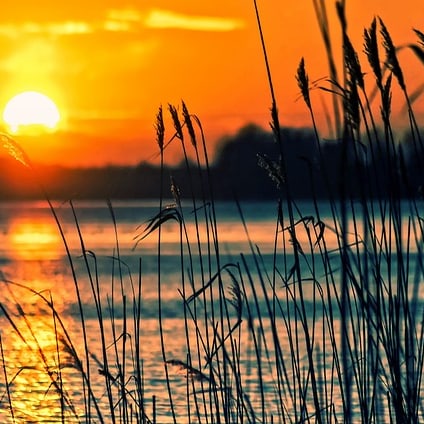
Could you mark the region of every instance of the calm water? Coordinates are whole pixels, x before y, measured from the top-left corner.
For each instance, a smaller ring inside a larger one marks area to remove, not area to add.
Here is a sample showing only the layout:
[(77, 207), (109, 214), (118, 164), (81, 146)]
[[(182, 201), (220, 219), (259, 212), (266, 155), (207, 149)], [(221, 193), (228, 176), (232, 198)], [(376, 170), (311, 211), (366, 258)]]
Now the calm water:
[[(140, 338), (141, 356), (143, 360), (144, 390), (146, 409), (152, 414), (152, 400), (155, 395), (158, 422), (169, 419), (169, 411), (158, 326), (158, 292), (157, 237), (156, 233), (136, 245), (136, 237), (142, 232), (147, 220), (158, 212), (159, 202), (113, 202), (115, 227), (110, 209), (104, 202), (75, 202), (76, 219), (68, 203), (55, 203), (54, 206), (70, 252), (71, 264), (57, 225), (46, 202), (31, 202), (5, 203), (0, 206), (0, 269), (3, 281), (0, 301), (20, 331), (15, 331), (2, 313), (1, 335), (15, 415), (19, 422), (60, 422), (60, 404), (45, 369), (57, 363), (57, 343), (51, 311), (35, 292), (51, 299), (76, 347), (82, 355), (83, 349), (80, 314), (72, 268), (75, 273), (84, 314), (92, 366), (91, 380), (98, 380), (97, 395), (100, 405), (106, 408), (107, 398), (104, 392), (104, 380), (99, 374), (97, 360), (102, 357), (98, 316), (86, 263), (83, 258), (81, 240), (89, 254), (89, 268), (99, 285), (99, 296), (105, 318), (107, 343), (112, 343), (111, 308), (117, 333), (123, 325), (123, 304), (119, 281), (124, 280), (126, 294), (131, 295), (131, 284), (136, 285), (140, 274), (142, 278), (142, 331)], [(187, 356), (181, 300), (177, 290), (181, 287), (179, 233), (177, 223), (171, 221), (163, 227), (161, 249), (162, 306), (167, 358), (185, 360)], [(237, 209), (233, 204), (219, 204), (220, 244), (225, 256), (249, 249)], [(275, 230), (275, 204), (246, 205), (246, 213), (252, 237), (268, 251), (272, 250), (272, 235)], [(60, 360), (69, 365), (63, 369), (63, 377), (78, 412), (83, 413), (82, 393), (83, 385), (72, 358), (64, 352)], [(174, 386), (186, 392), (185, 372), (171, 366), (170, 376)], [(1, 380), (0, 420), (5, 423), (9, 416), (4, 377)], [(194, 230), (192, 216), (187, 207), (188, 232)], [(177, 391), (174, 401), (177, 409), (183, 401)], [(46, 357), (40, 357), (40, 349)]]
[[(116, 358), (127, 355), (122, 363), (134, 370), (133, 351), (129, 346), (139, 345), (144, 401), (147, 414), (153, 416), (153, 397), (159, 423), (170, 421), (171, 416), (159, 334), (158, 313), (158, 237), (157, 232), (136, 244), (137, 236), (141, 234), (148, 220), (158, 212), (158, 203), (154, 201), (132, 202), (113, 202), (114, 219), (106, 204), (101, 202), (75, 202), (75, 216), (67, 202), (54, 204), (70, 255), (66, 252), (64, 243), (52, 214), (45, 202), (4, 203), (0, 205), (0, 269), (3, 282), (0, 297), (4, 309), (0, 317), (2, 345), (5, 366), (0, 378), (0, 422), (13, 422), (8, 408), (5, 373), (9, 384), (16, 422), (61, 422), (61, 405), (48, 372), (57, 373), (54, 365), (61, 362), (63, 387), (74, 404), (66, 406), (69, 423), (76, 415), (84, 423), (84, 385), (75, 359), (66, 348), (64, 331), (46, 303), (51, 301), (80, 356), (85, 362), (80, 306), (83, 312), (89, 350), (90, 376), (94, 394), (102, 411), (109, 410), (103, 375), (98, 371), (103, 369), (101, 335), (98, 317), (101, 308), (111, 373), (119, 374)], [(178, 365), (187, 361), (186, 333), (195, 340), (195, 329), (185, 327), (181, 297), (178, 290), (182, 290), (181, 261), (178, 224), (174, 219), (162, 226), (161, 259), (160, 268), (163, 328), (167, 359), (175, 361), (168, 369), (176, 412), (182, 423), (187, 420), (186, 392), (193, 390), (186, 378), (187, 370)], [(272, 269), (276, 222), (276, 207), (274, 203), (245, 203), (242, 207), (251, 239), (260, 250), (263, 269)], [(254, 264), (246, 234), (236, 207), (230, 203), (217, 203), (217, 217), (222, 258), (227, 263), (239, 261), (242, 252), (247, 263)], [(261, 402), (255, 371), (248, 367), (254, 343), (248, 336), (241, 336), (241, 366), (245, 375), (244, 384), (254, 406)], [(134, 319), (123, 319), (132, 313), (131, 301), (140, 281), (142, 289), (141, 304), (142, 323), (137, 343), (133, 343), (136, 329), (123, 327)], [(327, 240), (329, 250), (337, 248), (337, 241), (331, 230), (333, 223), (327, 206), (322, 205), (321, 218), (328, 225)], [(193, 250), (197, 248), (193, 215), (189, 206), (185, 210), (188, 237), (194, 241)], [(200, 263), (195, 261), (192, 271), (184, 262), (186, 285), (191, 279), (198, 288)], [(270, 394), (265, 400), (269, 410), (278, 413), (278, 401)], [(306, 300), (311, 302), (316, 294), (311, 285), (305, 286)], [(302, 215), (312, 214), (312, 205), (301, 203)], [(318, 318), (316, 322), (317, 331), (325, 331), (326, 323)], [(275, 375), (270, 368), (268, 381), (271, 394)], [(204, 250), (208, 244), (203, 234), (200, 244)], [(336, 332), (339, 325), (337, 318), (332, 324)], [(126, 346), (122, 334), (130, 334)], [(216, 262), (206, 266), (216, 271)], [(263, 322), (263, 328), (268, 329), (271, 323)], [(82, 253), (84, 248), (87, 253), (87, 263)], [(77, 294), (75, 280), (78, 284), (80, 303)], [(104, 411), (106, 423), (111, 417)], [(199, 319), (198, 331), (204, 329)], [(316, 269), (317, 274), (324, 274), (324, 270)], [(133, 382), (127, 375), (129, 388)], [(308, 243), (299, 236), (299, 243)], [(253, 272), (252, 278), (257, 278), (257, 273)]]

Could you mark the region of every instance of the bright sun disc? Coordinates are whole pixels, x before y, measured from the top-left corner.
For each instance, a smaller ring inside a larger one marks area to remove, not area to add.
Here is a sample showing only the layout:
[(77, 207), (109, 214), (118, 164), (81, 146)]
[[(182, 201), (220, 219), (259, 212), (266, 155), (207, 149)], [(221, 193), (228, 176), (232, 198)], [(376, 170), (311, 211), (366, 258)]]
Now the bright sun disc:
[(43, 94), (33, 91), (26, 91), (15, 96), (7, 103), (3, 113), (3, 120), (8, 125), (9, 129), (12, 133), (25, 132), (32, 129), (54, 130), (57, 126), (60, 119), (60, 113), (55, 103), (50, 98)]

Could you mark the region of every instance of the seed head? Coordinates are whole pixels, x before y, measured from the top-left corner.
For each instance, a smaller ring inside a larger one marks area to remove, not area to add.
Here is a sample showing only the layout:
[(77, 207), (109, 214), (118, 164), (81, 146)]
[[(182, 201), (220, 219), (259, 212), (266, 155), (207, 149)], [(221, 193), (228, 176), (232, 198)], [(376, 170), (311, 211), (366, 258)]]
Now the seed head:
[(380, 32), (383, 38), (383, 46), (386, 52), (386, 64), (391, 71), (392, 71), (394, 75), (397, 79), (400, 86), (402, 90), (406, 90), (403, 74), (399, 63), (397, 58), (396, 49), (393, 43), (390, 35), (383, 21), (379, 18), (380, 28), (381, 26)]
[(364, 91), (364, 82), (363, 75), (357, 53), (354, 48), (348, 36), (346, 34), (344, 37), (344, 53), (345, 63), (346, 67), (351, 79), (352, 83), (356, 83)]
[(304, 58), (302, 57), (297, 70), (296, 79), (302, 95), (305, 102), (308, 108), (311, 109), (311, 105), (309, 89), (309, 80), (308, 76), (306, 72)]
[(165, 129), (163, 119), (163, 113), (162, 106), (160, 106), (158, 112), (156, 116), (156, 121), (155, 125), (156, 133), (156, 139), (158, 144), (161, 151), (163, 150)]
[(170, 104), (169, 103), (168, 108), (170, 113), (173, 121), (174, 127), (176, 131), (176, 137), (183, 141), (184, 139), (181, 122), (180, 121), (176, 107)]
[(191, 117), (184, 101), (182, 103), (182, 111), (184, 119), (185, 125), (187, 126), (187, 130), (189, 134), (192, 145), (193, 145), (195, 148), (197, 143), (196, 136), (193, 125)]
[(364, 29), (364, 51), (367, 57), (369, 63), (375, 75), (378, 88), (382, 90), (382, 74), (379, 56), (376, 27), (376, 19), (374, 18), (369, 29)]

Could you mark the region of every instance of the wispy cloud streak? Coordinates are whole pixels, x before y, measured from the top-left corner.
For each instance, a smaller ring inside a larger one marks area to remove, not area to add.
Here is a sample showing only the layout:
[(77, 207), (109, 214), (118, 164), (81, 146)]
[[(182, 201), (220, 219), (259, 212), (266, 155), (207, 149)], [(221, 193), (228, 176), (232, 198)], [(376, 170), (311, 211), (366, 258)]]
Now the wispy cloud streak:
[(196, 31), (211, 31), (222, 32), (233, 31), (241, 28), (244, 26), (244, 22), (238, 19), (215, 17), (190, 15), (177, 13), (172, 11), (157, 9), (159, 10), (152, 10), (147, 16), (145, 23), (146, 26), (152, 28), (193, 30)]
[(23, 35), (39, 35), (43, 34), (52, 35), (63, 35), (86, 34), (94, 32), (94, 28), (90, 23), (82, 21), (70, 21), (58, 22), (40, 23), (28, 21), (20, 24), (12, 24), (8, 23), (4, 24), (0, 24), (0, 35), (2, 35), (11, 38), (16, 38)]
[(170, 10), (154, 9), (147, 11), (143, 11), (127, 8), (120, 9), (111, 9), (106, 12), (105, 19), (95, 22), (91, 22), (82, 20), (74, 21), (72, 20), (60, 22), (41, 22), (30, 21), (19, 23), (0, 23), (0, 36), (11, 38), (16, 38), (26, 35), (39, 35), (60, 36), (81, 35), (102, 32), (138, 32), (144, 29), (175, 29), (195, 31), (222, 32), (234, 31), (242, 28), (246, 25), (242, 20), (233, 18), (206, 16), (200, 16), (174, 12)]

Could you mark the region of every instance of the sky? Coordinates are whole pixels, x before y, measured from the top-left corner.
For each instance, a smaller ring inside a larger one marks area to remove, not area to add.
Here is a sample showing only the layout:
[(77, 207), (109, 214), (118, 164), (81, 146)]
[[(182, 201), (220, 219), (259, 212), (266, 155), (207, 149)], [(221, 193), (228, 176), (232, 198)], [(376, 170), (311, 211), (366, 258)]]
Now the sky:
[[(231, 0), (204, 2), (189, 0), (74, 0), (68, 3), (49, 0), (16, 0), (2, 4), (0, 18), (0, 111), (14, 95), (27, 90), (39, 91), (51, 98), (59, 108), (61, 120), (57, 131), (30, 137), (17, 134), (15, 138), (34, 162), (61, 164), (67, 166), (133, 165), (145, 161), (154, 161), (157, 157), (154, 126), (156, 113), (160, 104), (166, 109), (169, 103), (178, 106), (183, 99), (191, 112), (199, 117), (203, 125), (211, 155), (222, 136), (235, 134), (244, 124), (253, 123), (268, 128), (271, 101), (254, 10), (253, 1)], [(282, 126), (310, 126), (309, 116), (303, 102), (299, 100), (295, 74), (300, 58), (304, 57), (311, 82), (329, 76), (323, 44), (320, 37), (312, 0), (295, 0), (279, 1), (257, 0), (271, 67)], [(388, 27), (396, 46), (418, 41), (411, 28), (424, 29), (424, 10), (421, 0), (403, 0), (402, 4), (385, 0), (348, 0), (346, 4), (349, 34), (361, 57), (363, 29), (369, 26), (374, 16), (380, 16)], [(424, 67), (408, 49), (399, 53), (400, 61), (406, 72), (408, 90), (412, 91), (424, 83)], [(340, 46), (339, 28), (334, 11), (334, 1), (327, 1), (334, 44)], [(327, 101), (323, 92), (315, 90), (314, 97), (319, 122), (324, 121), (321, 105)], [(401, 125), (406, 118), (400, 103), (393, 108), (393, 121)], [(424, 117), (424, 103), (419, 99), (414, 108), (418, 116)], [(170, 160), (179, 161), (178, 154), (170, 152)], [(173, 135), (170, 126), (167, 136)]]

